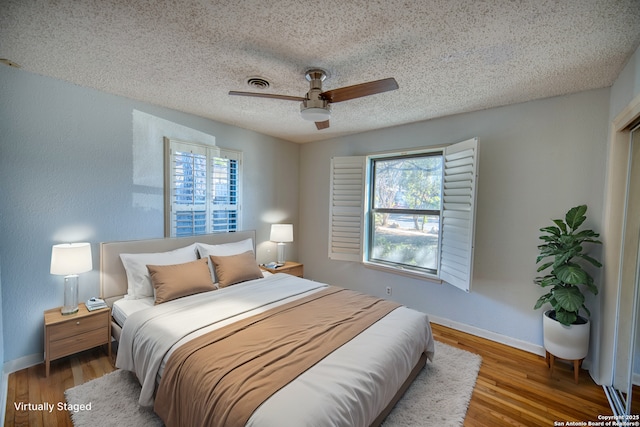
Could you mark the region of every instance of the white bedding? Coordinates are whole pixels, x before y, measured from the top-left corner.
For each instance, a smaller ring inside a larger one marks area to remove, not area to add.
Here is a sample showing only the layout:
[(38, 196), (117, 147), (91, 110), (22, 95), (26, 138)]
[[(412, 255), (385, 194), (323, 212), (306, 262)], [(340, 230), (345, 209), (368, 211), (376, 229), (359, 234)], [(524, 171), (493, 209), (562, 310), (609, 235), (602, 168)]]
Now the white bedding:
[[(249, 419), (249, 426), (282, 426), (284, 415), (288, 425), (301, 425), (368, 426), (391, 400), (423, 352), (432, 359), (434, 347), (430, 326), (426, 314), (402, 307), (392, 312), (327, 357), (269, 398)], [(327, 285), (283, 274), (279, 274), (214, 291), (190, 296), (131, 313), (123, 326), (116, 366), (135, 372), (142, 385), (140, 405), (152, 406), (156, 381), (172, 351), (182, 343), (209, 331), (322, 289)]]
[(129, 316), (134, 313), (154, 306), (155, 302), (154, 297), (146, 297), (148, 298), (132, 299), (127, 299), (123, 298), (114, 302), (112, 309), (112, 316), (118, 325), (122, 327)]

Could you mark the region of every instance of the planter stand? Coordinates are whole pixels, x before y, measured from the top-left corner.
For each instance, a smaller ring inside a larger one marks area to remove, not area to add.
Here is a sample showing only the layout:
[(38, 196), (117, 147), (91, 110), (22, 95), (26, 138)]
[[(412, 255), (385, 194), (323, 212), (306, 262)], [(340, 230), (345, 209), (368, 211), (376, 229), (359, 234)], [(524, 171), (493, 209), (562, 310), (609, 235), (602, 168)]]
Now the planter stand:
[(576, 384), (578, 383), (579, 371), (581, 365), (588, 352), (589, 346), (590, 320), (583, 318), (585, 323), (566, 326), (555, 320), (551, 316), (552, 310), (547, 310), (543, 316), (543, 334), (547, 365), (550, 369), (550, 377), (553, 372), (555, 358), (572, 362), (574, 369), (574, 377)]
[[(575, 359), (571, 360), (565, 359), (560, 360), (567, 360), (573, 363), (574, 375), (574, 379), (576, 384), (580, 383), (579, 382), (579, 370), (581, 366), (584, 359)], [(554, 366), (555, 360), (557, 357), (545, 350), (546, 354), (545, 360), (547, 365), (550, 369), (549, 376), (551, 377), (553, 373)]]

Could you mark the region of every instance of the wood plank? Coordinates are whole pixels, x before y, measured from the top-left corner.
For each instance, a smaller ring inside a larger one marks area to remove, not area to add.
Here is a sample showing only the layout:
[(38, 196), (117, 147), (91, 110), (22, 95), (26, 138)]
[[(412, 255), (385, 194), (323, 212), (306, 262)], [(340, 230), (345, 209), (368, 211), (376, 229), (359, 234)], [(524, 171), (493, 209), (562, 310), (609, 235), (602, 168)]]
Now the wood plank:
[[(470, 426), (500, 427), (554, 425), (554, 421), (596, 421), (599, 414), (612, 414), (601, 386), (595, 384), (586, 370), (579, 370), (579, 384), (575, 385), (572, 365), (557, 362), (552, 377), (543, 357), (438, 325), (432, 324), (434, 337), (441, 342), (481, 355), (483, 360), (464, 424)], [(26, 412), (14, 410), (14, 402), (38, 403), (47, 402), (65, 402), (64, 391), (69, 388), (111, 372), (115, 369), (103, 346), (70, 357), (59, 359), (52, 363), (50, 376), (45, 379), (44, 364), (10, 374), (8, 380), (5, 426), (73, 426), (68, 412), (54, 410), (52, 414), (33, 416)], [(636, 394), (640, 398), (640, 389)]]
[[(16, 373), (16, 390), (15, 401), (19, 403), (29, 403), (28, 388), (28, 373), (27, 369), (25, 369)], [(16, 427), (27, 426), (29, 425), (29, 414), (27, 411), (17, 410), (15, 412), (14, 424)]]

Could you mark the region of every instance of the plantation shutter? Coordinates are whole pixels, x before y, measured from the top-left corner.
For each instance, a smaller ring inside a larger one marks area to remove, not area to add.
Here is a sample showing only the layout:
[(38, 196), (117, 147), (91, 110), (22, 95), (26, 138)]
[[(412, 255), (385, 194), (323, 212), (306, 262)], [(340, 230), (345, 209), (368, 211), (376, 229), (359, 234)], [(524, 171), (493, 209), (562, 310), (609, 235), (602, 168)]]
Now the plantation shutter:
[(165, 138), (165, 236), (176, 237), (218, 232), (236, 231), (240, 226), (241, 192), (241, 174), (242, 152), (206, 145)]
[(207, 168), (208, 148), (204, 146), (165, 138), (165, 152), (168, 163), (167, 174), (165, 174), (165, 188), (169, 189), (168, 199), (166, 205), (170, 212), (166, 226), (168, 232), (171, 237), (184, 236), (207, 233), (207, 195), (208, 191)]
[(238, 227), (239, 213), (239, 170), (241, 159), (241, 152), (220, 149), (212, 158), (211, 165), (211, 216), (210, 223), (212, 232), (223, 232), (236, 231)]
[(329, 229), (329, 246), (328, 251), (330, 259), (348, 261), (362, 261), (365, 192), (366, 158), (362, 156), (354, 157), (333, 157), (331, 162), (330, 206)]
[(476, 196), (478, 159), (478, 140), (475, 138), (445, 147), (444, 153), (444, 165), (441, 252), (439, 277), (446, 282), (468, 292), (470, 291), (472, 278)]

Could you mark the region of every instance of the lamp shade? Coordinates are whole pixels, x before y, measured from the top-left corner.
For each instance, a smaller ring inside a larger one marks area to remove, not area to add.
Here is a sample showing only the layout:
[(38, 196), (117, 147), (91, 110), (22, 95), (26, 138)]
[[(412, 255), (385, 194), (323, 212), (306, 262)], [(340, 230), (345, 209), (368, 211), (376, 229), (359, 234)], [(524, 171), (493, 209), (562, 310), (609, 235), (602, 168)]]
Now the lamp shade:
[(293, 242), (293, 224), (272, 224), (271, 228), (270, 239), (271, 241), (280, 243), (289, 242)]
[(50, 273), (56, 275), (72, 275), (86, 272), (92, 270), (92, 261), (91, 248), (89, 243), (73, 243), (69, 244), (59, 244), (53, 246), (52, 251)]

